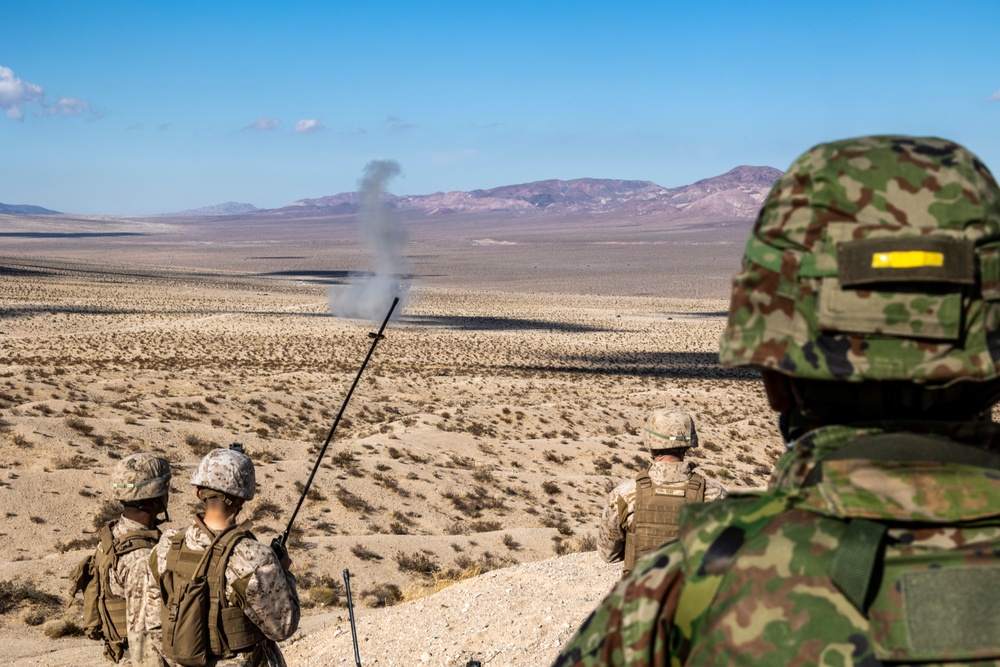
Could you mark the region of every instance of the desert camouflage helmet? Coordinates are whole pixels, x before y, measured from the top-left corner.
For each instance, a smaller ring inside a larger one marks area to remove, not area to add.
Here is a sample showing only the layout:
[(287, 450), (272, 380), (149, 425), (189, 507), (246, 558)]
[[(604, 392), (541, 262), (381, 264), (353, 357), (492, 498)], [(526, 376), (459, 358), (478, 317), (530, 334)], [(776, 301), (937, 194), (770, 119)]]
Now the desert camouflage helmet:
[(725, 366), (751, 366), (770, 369), (798, 378), (847, 381), (894, 380), (939, 383), (958, 379), (984, 381), (1000, 376), (1000, 188), (984, 164), (964, 147), (944, 139), (897, 136), (873, 136), (820, 144), (799, 157), (772, 188), (746, 245), (742, 271), (734, 278), (728, 322), (721, 339), (720, 359)]
[(114, 499), (124, 502), (136, 501), (161, 497), (168, 494), (171, 476), (169, 464), (164, 458), (148, 453), (137, 453), (122, 459), (116, 464), (111, 480)]
[(255, 472), (253, 463), (247, 455), (240, 451), (220, 448), (212, 450), (201, 461), (191, 480), (192, 485), (218, 491), (241, 499), (248, 500), (253, 499), (255, 492)]
[(650, 415), (643, 430), (643, 443), (649, 451), (682, 448), (692, 448), (698, 446), (697, 434), (693, 420), (686, 412), (678, 408), (668, 408), (654, 411)]

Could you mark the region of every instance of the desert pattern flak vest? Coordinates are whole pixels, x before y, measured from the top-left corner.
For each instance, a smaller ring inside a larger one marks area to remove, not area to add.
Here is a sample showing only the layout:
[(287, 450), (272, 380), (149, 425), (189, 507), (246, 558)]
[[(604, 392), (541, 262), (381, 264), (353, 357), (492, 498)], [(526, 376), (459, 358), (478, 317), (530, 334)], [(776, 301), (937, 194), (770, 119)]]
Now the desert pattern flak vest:
[(250, 620), (239, 606), (231, 605), (225, 594), (225, 577), (226, 567), (233, 550), (242, 538), (254, 539), (247, 523), (219, 533), (206, 551), (191, 550), (185, 543), (186, 530), (180, 531), (172, 537), (160, 583), (162, 598), (161, 616), (163, 652), (167, 658), (185, 666), (199, 667), (246, 652), (252, 652), (251, 664), (266, 664), (264, 653), (259, 646), (266, 638), (258, 627)]
[(746, 495), (687, 509), (682, 513), (679, 543), (683, 552), (684, 582), (669, 637), (672, 666), (744, 664), (895, 665), (1000, 665), (1000, 470), (1000, 454), (932, 436), (894, 433), (861, 437), (820, 460), (800, 488), (775, 490), (758, 496)]
[(121, 557), (138, 549), (152, 549), (158, 541), (160, 534), (158, 530), (134, 531), (124, 534), (116, 540), (113, 535), (114, 521), (100, 528), (99, 543), (94, 553), (81, 561), (69, 578), (73, 586), (70, 595), (71, 602), (77, 591), (82, 591), (84, 595), (83, 612), (83, 630), (90, 639), (102, 639), (105, 643), (105, 655), (115, 663), (120, 661), (127, 646), (126, 598), (112, 595), (110, 587), (111, 572), (115, 570)]
[(705, 493), (705, 479), (694, 472), (684, 484), (661, 485), (653, 484), (648, 469), (636, 478), (636, 492), (632, 520), (625, 531), (625, 551), (622, 578), (628, 576), (638, 559), (656, 549), (666, 541), (677, 537), (680, 511), (685, 504), (704, 501)]

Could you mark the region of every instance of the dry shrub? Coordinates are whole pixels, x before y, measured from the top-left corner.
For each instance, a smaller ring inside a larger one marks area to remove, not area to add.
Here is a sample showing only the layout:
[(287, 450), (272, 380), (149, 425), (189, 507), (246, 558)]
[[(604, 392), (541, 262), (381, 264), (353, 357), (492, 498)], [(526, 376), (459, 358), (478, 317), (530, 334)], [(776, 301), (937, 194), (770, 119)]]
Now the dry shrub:
[(75, 454), (70, 457), (58, 457), (53, 460), (52, 464), (55, 469), (88, 469), (99, 462), (96, 459), (79, 454)]
[(587, 535), (579, 539), (573, 540), (566, 539), (561, 535), (557, 535), (552, 537), (554, 553), (559, 556), (571, 553), (591, 551), (596, 550), (596, 539), (591, 535)]
[(119, 501), (113, 500), (104, 500), (95, 515), (92, 522), (93, 527), (96, 531), (110, 522), (119, 518), (123, 510), (123, 506)]
[(377, 553), (368, 549), (360, 544), (356, 544), (351, 548), (351, 552), (354, 556), (363, 561), (380, 561), (384, 558)]
[(440, 570), (440, 566), (424, 552), (414, 552), (410, 554), (406, 554), (402, 552), (396, 552), (395, 558), (399, 570), (403, 572), (411, 572), (425, 577), (429, 577)]
[(303, 577), (302, 587), (308, 591), (308, 604), (305, 606), (319, 606), (323, 607), (338, 606), (341, 604), (341, 599), (345, 591), (344, 586), (342, 582), (328, 575), (324, 575), (315, 579), (308, 577)]
[(542, 489), (546, 494), (551, 495), (557, 495), (562, 492), (557, 482), (551, 480), (547, 480), (542, 483)]
[(71, 637), (82, 636), (84, 632), (83, 628), (71, 620), (52, 620), (45, 623), (42, 627), (42, 631), (48, 638), (55, 639), (65, 637)]
[(31, 582), (5, 580), (0, 582), (0, 615), (8, 613), (18, 607), (21, 603), (25, 603), (54, 608), (58, 607), (63, 603), (57, 596), (41, 591)]
[(84, 420), (79, 417), (73, 416), (68, 416), (65, 420), (65, 424), (82, 435), (89, 436), (93, 433), (94, 429), (92, 425), (87, 424)]
[(202, 438), (193, 434), (191, 434), (185, 437), (185, 442), (190, 448), (193, 454), (200, 458), (204, 457), (211, 451), (221, 447), (216, 442)]
[(255, 505), (250, 516), (251, 520), (255, 522), (259, 521), (265, 518), (271, 518), (276, 520), (280, 519), (284, 511), (283, 507), (272, 501), (266, 500), (262, 500)]
[(388, 607), (403, 601), (404, 597), (400, 588), (394, 584), (388, 583), (383, 583), (362, 591), (360, 594), (362, 601), (370, 607)]
[(373, 512), (375, 508), (362, 498), (352, 493), (345, 488), (338, 485), (336, 493), (337, 500), (347, 509), (362, 512)]
[(497, 557), (489, 552), (485, 552), (478, 560), (463, 554), (456, 557), (453, 566), (435, 573), (433, 579), (430, 583), (412, 582), (406, 586), (404, 601), (408, 601), (421, 598), (438, 592), (458, 582), (478, 576), (487, 572), (516, 564), (516, 560), (506, 557)]
[(95, 547), (99, 543), (100, 539), (98, 535), (94, 534), (86, 537), (73, 539), (66, 542), (56, 542), (55, 547), (56, 551), (63, 553), (70, 551), (81, 549), (87, 549)]

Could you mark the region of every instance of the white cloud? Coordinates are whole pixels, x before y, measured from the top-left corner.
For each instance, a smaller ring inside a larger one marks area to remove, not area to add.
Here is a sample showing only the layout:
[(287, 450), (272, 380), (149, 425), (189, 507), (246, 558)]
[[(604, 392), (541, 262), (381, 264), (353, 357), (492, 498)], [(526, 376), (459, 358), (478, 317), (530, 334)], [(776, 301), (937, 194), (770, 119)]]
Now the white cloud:
[(82, 115), (88, 111), (90, 107), (89, 103), (79, 98), (64, 98), (59, 99), (57, 102), (47, 107), (42, 113), (42, 115), (53, 115), (76, 116)]
[(45, 94), (41, 86), (24, 81), (16, 76), (10, 68), (0, 66), (0, 109), (4, 110), (8, 119), (13, 120), (22, 120), (24, 113), (23, 106), (34, 104), (44, 104)]
[(991, 101), (1000, 101), (1000, 89), (999, 89), (991, 95), (988, 99)]
[(36, 114), (42, 116), (80, 116), (88, 114), (93, 118), (103, 118), (105, 111), (94, 111), (86, 100), (75, 97), (60, 97), (55, 103), (49, 103), (44, 89), (39, 85), (19, 79), (10, 68), (0, 65), (0, 108), (9, 120), (23, 120), (27, 107), (35, 106), (39, 108)]
[(244, 130), (259, 131), (263, 131), (276, 129), (280, 125), (281, 121), (279, 119), (267, 117), (259, 117), (255, 122), (245, 127)]
[(293, 130), (297, 133), (311, 133), (323, 131), (326, 129), (324, 126), (322, 121), (317, 119), (301, 119), (295, 123)]

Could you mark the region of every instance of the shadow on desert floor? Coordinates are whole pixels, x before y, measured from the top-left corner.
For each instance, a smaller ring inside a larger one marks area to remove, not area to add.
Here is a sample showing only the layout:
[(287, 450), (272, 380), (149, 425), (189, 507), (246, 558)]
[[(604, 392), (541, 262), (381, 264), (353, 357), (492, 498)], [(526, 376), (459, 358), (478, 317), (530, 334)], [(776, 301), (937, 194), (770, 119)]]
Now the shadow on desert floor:
[(571, 373), (585, 375), (606, 375), (721, 380), (756, 380), (760, 378), (756, 372), (743, 369), (728, 369), (721, 366), (716, 353), (682, 352), (649, 352), (608, 355), (576, 355), (560, 357), (565, 361), (565, 365), (559, 363), (516, 367), (520, 370), (557, 373)]

